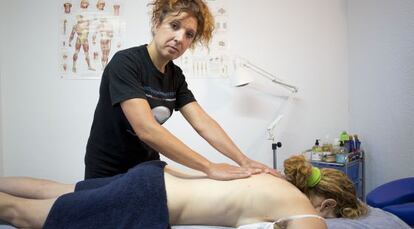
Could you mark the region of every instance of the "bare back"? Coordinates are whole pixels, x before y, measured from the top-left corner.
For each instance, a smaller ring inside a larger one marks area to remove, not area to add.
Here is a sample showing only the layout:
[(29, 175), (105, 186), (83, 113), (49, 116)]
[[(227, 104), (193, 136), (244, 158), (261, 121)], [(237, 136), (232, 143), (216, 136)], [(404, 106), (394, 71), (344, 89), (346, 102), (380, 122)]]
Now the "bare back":
[(249, 178), (229, 181), (219, 181), (206, 178), (194, 178), (188, 177), (184, 178), (168, 172), (168, 165), (165, 171), (165, 181), (170, 219), (170, 224), (180, 225), (193, 224), (206, 225), (229, 226), (233, 227), (258, 222), (272, 222), (280, 218), (300, 214), (317, 214), (307, 197), (302, 194), (298, 189), (288, 182), (282, 179), (266, 174), (255, 175)]

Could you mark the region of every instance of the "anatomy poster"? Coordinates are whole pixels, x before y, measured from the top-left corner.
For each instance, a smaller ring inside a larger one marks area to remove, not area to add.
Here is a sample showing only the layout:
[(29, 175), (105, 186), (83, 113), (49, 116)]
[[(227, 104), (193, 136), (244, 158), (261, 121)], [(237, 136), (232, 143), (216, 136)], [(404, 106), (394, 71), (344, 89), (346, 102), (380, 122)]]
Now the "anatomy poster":
[(190, 50), (186, 51), (181, 57), (174, 62), (181, 67), (187, 78), (227, 78), (229, 75), (229, 69), (231, 66), (231, 60), (229, 54), (229, 46), (227, 38), (229, 13), (228, 14), (227, 0), (206, 0), (207, 3), (215, 19), (215, 29), (212, 40), (208, 49), (201, 47), (196, 47), (194, 51)]
[(60, 44), (60, 58), (59, 67), (62, 78), (73, 79), (99, 79), (106, 65), (115, 52), (123, 48), (123, 34), (125, 34), (125, 21), (123, 18), (123, 10), (125, 7), (120, 0), (63, 0), (60, 5), (61, 9), (61, 17), (59, 22)]

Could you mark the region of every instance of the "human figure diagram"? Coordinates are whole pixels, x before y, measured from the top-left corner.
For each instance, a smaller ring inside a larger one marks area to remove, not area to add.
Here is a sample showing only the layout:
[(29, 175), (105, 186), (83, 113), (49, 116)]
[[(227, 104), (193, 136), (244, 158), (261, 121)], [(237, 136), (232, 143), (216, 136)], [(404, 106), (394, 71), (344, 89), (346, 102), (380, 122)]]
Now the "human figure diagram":
[(93, 44), (97, 43), (96, 42), (97, 35), (101, 36), (100, 37), (100, 40), (101, 58), (102, 69), (104, 69), (108, 62), (108, 59), (111, 47), (111, 41), (114, 35), (113, 34), (113, 26), (109, 19), (105, 17), (103, 17), (99, 19), (99, 23), (97, 26), (95, 33), (94, 33), (92, 38), (93, 40)]
[(81, 15), (77, 15), (77, 21), (73, 27), (69, 39), (69, 47), (73, 47), (71, 45), (72, 41), (76, 35), (75, 51), (73, 55), (73, 65), (72, 70), (75, 74), (77, 70), (76, 65), (81, 46), (83, 49), (84, 53), (86, 62), (88, 66), (88, 70), (94, 71), (95, 70), (91, 65), (89, 55), (89, 40), (88, 42), (89, 30), (90, 23), (89, 21), (85, 16)]
[[(63, 46), (66, 50), (65, 46), (73, 47), (72, 68), (72, 72), (76, 73), (83, 70), (78, 61), (79, 55), (82, 55), (81, 51), (82, 49), (87, 66), (87, 70), (95, 72), (99, 57), (103, 70), (108, 63), (111, 49), (111, 43), (115, 36), (114, 33), (120, 34), (120, 23), (116, 20), (119, 20), (119, 16), (120, 4), (115, 4), (110, 8), (113, 8), (113, 12), (104, 12), (106, 4), (104, 0), (96, 0), (96, 8), (89, 10), (90, 2), (89, 0), (80, 0), (79, 5), (80, 11), (76, 16), (72, 25), (68, 24), (72, 22), (70, 18), (72, 4), (66, 1), (63, 5), (64, 13), (68, 16), (63, 19), (63, 34), (66, 37), (63, 42)], [(68, 57), (67, 52), (63, 56), (63, 68), (66, 73), (68, 63), (66, 61)], [(67, 39), (66, 35), (70, 28), (69, 26), (73, 27)], [(121, 48), (121, 42), (118, 40), (117, 48)], [(92, 36), (92, 45), (90, 42), (90, 33)], [(99, 48), (97, 45), (95, 50), (95, 44), (99, 44)], [(75, 44), (73, 46), (73, 40), (75, 40)], [(92, 56), (93, 60), (89, 57)]]

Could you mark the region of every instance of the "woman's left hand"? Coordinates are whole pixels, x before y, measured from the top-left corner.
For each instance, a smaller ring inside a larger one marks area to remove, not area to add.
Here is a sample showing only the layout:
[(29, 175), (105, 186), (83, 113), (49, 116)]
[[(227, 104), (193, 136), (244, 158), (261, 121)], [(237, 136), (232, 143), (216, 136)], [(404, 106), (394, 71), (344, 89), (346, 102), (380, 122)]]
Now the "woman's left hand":
[(250, 170), (252, 174), (265, 173), (267, 173), (275, 176), (284, 179), (284, 177), (280, 172), (265, 165), (259, 162), (246, 158), (240, 165), (241, 167), (246, 168)]

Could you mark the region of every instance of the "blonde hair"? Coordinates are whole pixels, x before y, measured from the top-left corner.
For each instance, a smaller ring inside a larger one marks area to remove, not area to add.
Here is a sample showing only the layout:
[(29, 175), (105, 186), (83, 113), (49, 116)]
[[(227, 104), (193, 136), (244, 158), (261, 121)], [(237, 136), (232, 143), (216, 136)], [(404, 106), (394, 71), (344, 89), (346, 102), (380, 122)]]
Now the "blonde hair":
[(337, 217), (354, 218), (367, 214), (367, 209), (366, 205), (357, 199), (355, 187), (346, 174), (336, 169), (322, 168), (320, 169), (321, 173), (321, 180), (315, 187), (307, 187), (307, 181), (311, 174), (312, 169), (312, 165), (306, 160), (304, 156), (300, 155), (301, 156), (293, 156), (284, 161), (284, 172), (287, 180), (293, 184), (309, 197), (315, 195), (336, 200), (337, 204), (335, 208), (335, 213)]
[(193, 42), (191, 46), (193, 48), (195, 43), (199, 42), (199, 43), (207, 48), (209, 43), (212, 38), (212, 34), (214, 29), (214, 19), (206, 3), (202, 0), (154, 0), (153, 2), (148, 4), (153, 6), (152, 13), (151, 21), (153, 26), (160, 24), (164, 20), (167, 15), (171, 13), (175, 13), (180, 14), (181, 12), (185, 12), (192, 16), (196, 18), (197, 22), (197, 28), (196, 35)]

